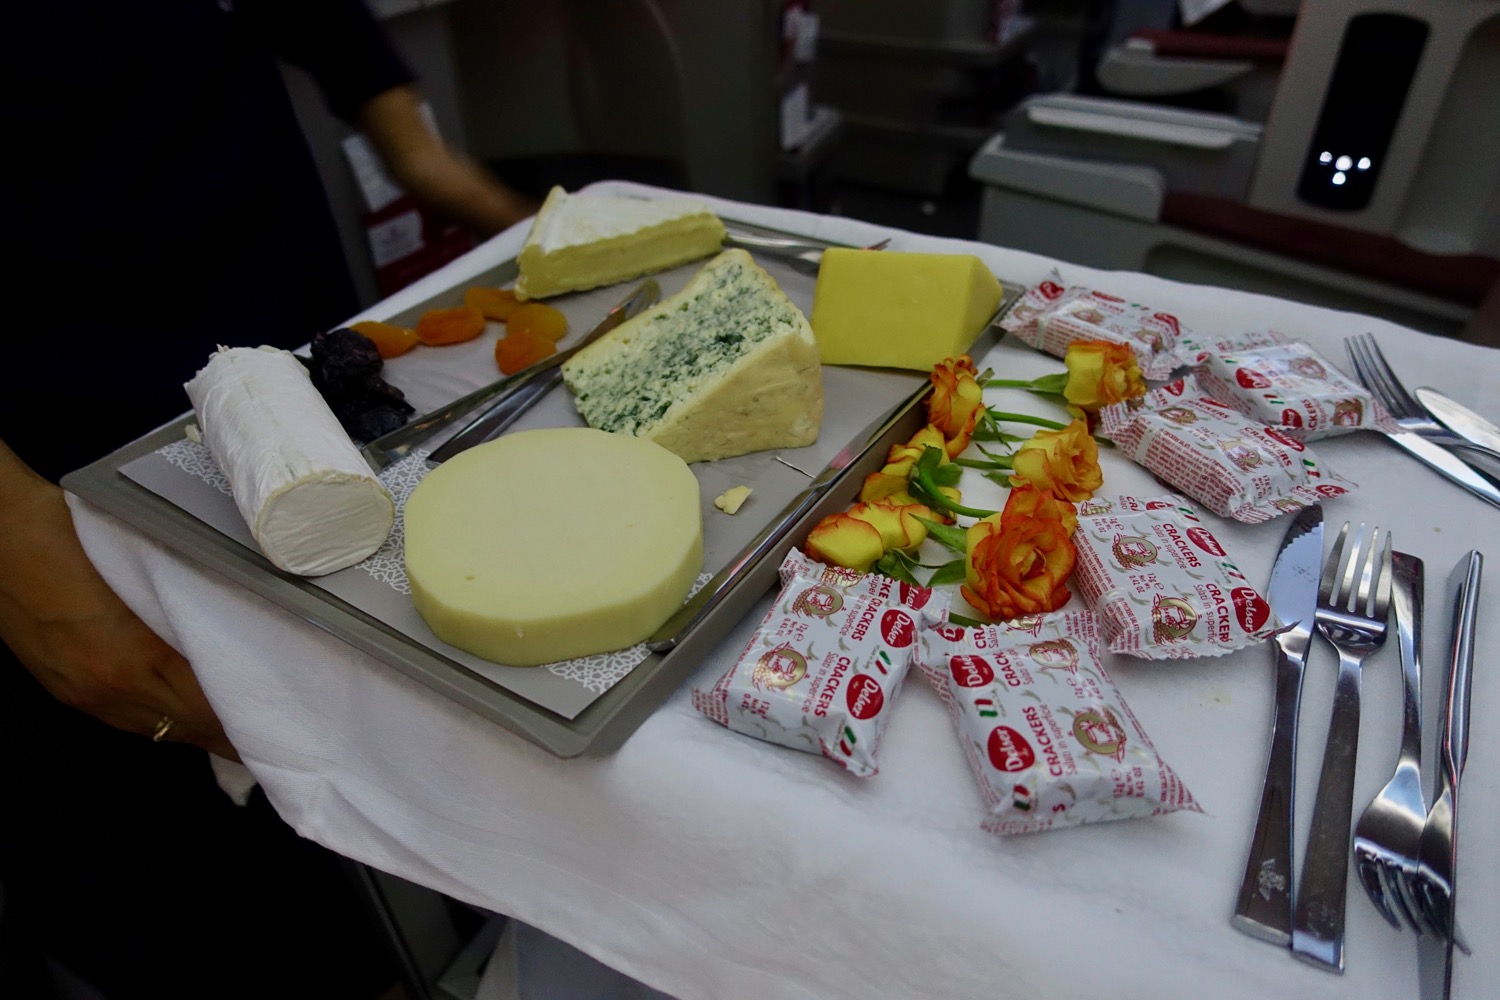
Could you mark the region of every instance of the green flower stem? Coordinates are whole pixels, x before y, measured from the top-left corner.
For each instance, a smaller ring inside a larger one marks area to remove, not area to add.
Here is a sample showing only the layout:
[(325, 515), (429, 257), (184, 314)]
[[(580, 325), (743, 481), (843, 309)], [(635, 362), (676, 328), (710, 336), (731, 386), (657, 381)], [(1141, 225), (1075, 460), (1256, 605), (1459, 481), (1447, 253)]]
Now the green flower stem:
[(980, 519), (994, 515), (997, 511), (973, 508), (955, 503), (942, 494), (928, 472), (919, 465), (913, 472), (910, 482), (915, 489), (915, 494), (930, 506), (940, 508), (951, 513)]
[(987, 470), (1003, 469), (1008, 470), (1012, 469), (1011, 457), (1005, 457), (986, 460), (960, 458), (952, 460), (954, 464), (964, 467)]
[(1067, 428), (1068, 424), (1029, 415), (995, 410), (987, 407), (987, 411), (991, 419), (1030, 424), (1056, 430), (1061, 430)]
[(1060, 395), (1064, 392), (1070, 377), (1068, 373), (1057, 373), (1029, 380), (1009, 379), (990, 379), (983, 383), (985, 388), (1018, 388), (1041, 394)]

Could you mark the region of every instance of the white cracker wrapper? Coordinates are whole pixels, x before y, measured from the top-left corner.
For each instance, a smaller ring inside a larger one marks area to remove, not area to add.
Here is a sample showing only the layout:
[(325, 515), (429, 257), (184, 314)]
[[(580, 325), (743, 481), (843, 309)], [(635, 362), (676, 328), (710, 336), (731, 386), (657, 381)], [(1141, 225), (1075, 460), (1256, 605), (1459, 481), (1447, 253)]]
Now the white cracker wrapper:
[(711, 688), (692, 690), (693, 706), (721, 726), (758, 739), (829, 758), (860, 778), (876, 775), (878, 745), (917, 648), (917, 634), (946, 620), (950, 599), (945, 593), (905, 584), (879, 574), (864, 574), (814, 561), (794, 548), (781, 565), (782, 591), (739, 657)]
[(1357, 485), (1333, 472), (1309, 446), (1207, 395), (1192, 374), (1137, 398), (1102, 408), (1099, 432), (1120, 447), (1121, 452), (1169, 485), (1218, 515), (1254, 524), (1350, 493)]
[(1066, 357), (1068, 345), (1077, 341), (1106, 341), (1126, 345), (1135, 355), (1144, 379), (1163, 380), (1186, 362), (1176, 348), (1184, 332), (1176, 316), (1081, 286), (1064, 286), (1060, 273), (1054, 269), (1044, 281), (1028, 290), (1008, 313), (1000, 325), (1031, 346), (1058, 357)]
[(1098, 617), (1103, 641), (1110, 651), (1148, 659), (1176, 659), (1223, 655), (1264, 641), (1283, 627), (1264, 596), (1251, 584), (1186, 499), (1171, 494), (1149, 498), (1096, 496), (1078, 505), (1077, 560), (1072, 580), (1081, 596)]
[(1091, 611), (1061, 612), (979, 627), (940, 626), (922, 633), (918, 666), (947, 706), (987, 807), (981, 828), (1001, 835), (1022, 834), (1078, 825), (1160, 815), (1180, 810), (1203, 811), (1172, 769), (1161, 758), (1099, 660), (1097, 620)]
[(1296, 340), (1290, 343), (1207, 355), (1196, 370), (1198, 382), (1205, 393), (1297, 440), (1310, 441), (1363, 429), (1395, 431), (1395, 423), (1369, 392), (1308, 345)]

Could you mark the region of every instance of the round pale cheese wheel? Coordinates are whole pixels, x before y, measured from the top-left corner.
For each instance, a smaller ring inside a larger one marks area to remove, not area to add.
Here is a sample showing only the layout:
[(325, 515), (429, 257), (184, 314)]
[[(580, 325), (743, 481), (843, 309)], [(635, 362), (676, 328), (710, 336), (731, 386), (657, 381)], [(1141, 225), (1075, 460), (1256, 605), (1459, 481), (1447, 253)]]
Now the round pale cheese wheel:
[(531, 666), (626, 648), (646, 638), (683, 604), (702, 565), (702, 524), (698, 483), (684, 460), (649, 440), (584, 428), (551, 428), (514, 433), (464, 451), (429, 473), (411, 494), (404, 507), (405, 562), (415, 608), (440, 640), (485, 659), (510, 666)]

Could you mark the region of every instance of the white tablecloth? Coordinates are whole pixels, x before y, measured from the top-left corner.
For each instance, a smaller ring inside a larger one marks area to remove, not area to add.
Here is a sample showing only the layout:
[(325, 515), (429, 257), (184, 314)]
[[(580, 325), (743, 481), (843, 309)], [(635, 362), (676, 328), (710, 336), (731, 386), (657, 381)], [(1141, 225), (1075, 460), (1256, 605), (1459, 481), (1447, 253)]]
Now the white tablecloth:
[[(151, 625), (188, 656), (236, 747), (279, 811), (300, 833), (352, 858), (532, 924), (680, 1000), (940, 998), (1400, 998), (1417, 995), (1414, 937), (1387, 927), (1351, 879), (1346, 974), (1332, 975), (1232, 929), (1229, 922), (1263, 778), (1274, 682), (1270, 647), (1193, 661), (1107, 660), (1129, 705), (1205, 810), (1006, 839), (980, 832), (981, 800), (941, 702), (915, 674), (900, 697), (872, 780), (853, 779), (828, 760), (750, 740), (714, 725), (690, 707), (690, 686), (711, 683), (744, 643), (750, 619), (614, 755), (561, 760), (214, 573), (199, 568), (75, 497), (71, 500), (84, 545), (107, 579)], [(1428, 570), (1429, 745), (1449, 627), (1448, 572), (1471, 546), (1490, 557), (1473, 691), (1473, 740), (1463, 787), (1460, 920), (1477, 952), (1459, 960), (1454, 997), (1477, 1000), (1500, 991), (1500, 729), (1500, 663), (1500, 515), (1373, 435), (1321, 442), (1323, 458), (1362, 488), (1327, 506), (1332, 531), (1345, 519), (1393, 527), (1398, 547), (1423, 557)], [(1429, 336), (1366, 317), (1133, 273), (1102, 272), (986, 244), (934, 239), (847, 220), (717, 201), (726, 216), (855, 244), (893, 235), (892, 249), (975, 252), (1006, 280), (1029, 285), (1057, 265), (1065, 277), (1172, 311), (1190, 326), (1224, 333), (1269, 326), (1305, 340), (1342, 365), (1342, 336), (1372, 330), (1411, 385), (1433, 384), (1492, 417), (1500, 417), (1500, 353)], [(1399, 668), (1393, 643), (1367, 667), (1356, 809), (1366, 803), (1393, 768), (1399, 732)], [(1336, 667), (1330, 648), (1315, 645), (1304, 696), (1299, 795), (1305, 837)], [(390, 314), (516, 254), (527, 230), (523, 223), (371, 312)], [(1249, 526), (1205, 516), (1250, 580), (1265, 583), (1286, 519)], [(1057, 372), (1061, 363), (1007, 339), (983, 361), (1003, 375)], [(1157, 494), (1161, 486), (1117, 454), (1105, 454), (1106, 493)], [(990, 402), (1042, 414), (1048, 404), (991, 390)], [(600, 189), (662, 193), (626, 183)]]

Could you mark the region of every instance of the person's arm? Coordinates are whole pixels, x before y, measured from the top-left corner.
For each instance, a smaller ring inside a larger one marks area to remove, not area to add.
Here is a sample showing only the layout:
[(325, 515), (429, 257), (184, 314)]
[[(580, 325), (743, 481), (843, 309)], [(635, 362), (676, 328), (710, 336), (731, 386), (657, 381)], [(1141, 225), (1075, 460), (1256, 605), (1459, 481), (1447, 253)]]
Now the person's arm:
[(144, 623), (100, 577), (78, 539), (62, 490), (30, 469), (0, 441), (0, 635), (18, 659), (54, 697), (117, 728), (150, 736), (165, 716), (173, 721), (164, 739), (191, 743), (233, 761), (239, 758), (185, 659)]
[(445, 143), (421, 114), (421, 98), (410, 84), (387, 90), (362, 104), (356, 113), (357, 125), (372, 143), (394, 181), (422, 205), (483, 237), (489, 237), (534, 214), (538, 203), (511, 189), (476, 161)]

